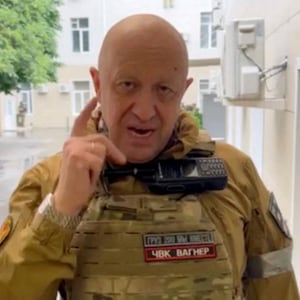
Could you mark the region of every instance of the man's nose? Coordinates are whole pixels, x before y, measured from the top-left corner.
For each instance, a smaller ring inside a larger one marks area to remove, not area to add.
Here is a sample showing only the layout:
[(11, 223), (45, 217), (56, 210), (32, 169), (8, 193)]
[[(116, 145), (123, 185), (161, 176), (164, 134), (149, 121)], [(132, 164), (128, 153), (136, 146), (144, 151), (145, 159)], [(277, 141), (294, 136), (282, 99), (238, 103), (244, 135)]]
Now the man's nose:
[(148, 121), (152, 119), (155, 115), (156, 114), (155, 103), (155, 98), (153, 94), (149, 91), (150, 92), (144, 92), (139, 95), (136, 100), (132, 108), (132, 113), (141, 121)]

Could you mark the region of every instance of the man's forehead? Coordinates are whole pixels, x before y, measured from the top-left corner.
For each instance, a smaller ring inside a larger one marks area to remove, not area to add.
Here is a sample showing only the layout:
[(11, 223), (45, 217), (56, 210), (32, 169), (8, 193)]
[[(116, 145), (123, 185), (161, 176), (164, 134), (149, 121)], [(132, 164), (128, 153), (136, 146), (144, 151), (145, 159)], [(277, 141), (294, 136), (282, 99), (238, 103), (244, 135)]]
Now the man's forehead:
[(127, 78), (138, 79), (136, 78), (144, 79), (148, 78), (149, 80), (154, 77), (158, 80), (164, 81), (168, 81), (176, 77), (185, 78), (186, 74), (186, 64), (183, 55), (174, 50), (172, 47), (167, 48), (165, 47), (158, 47), (158, 49), (133, 47), (129, 49), (120, 46), (118, 49), (115, 48), (108, 52), (100, 69), (103, 76), (107, 76), (109, 74), (114, 78)]
[(147, 47), (149, 47), (166, 43), (166, 38), (169, 43), (177, 43), (179, 44), (183, 42), (180, 34), (172, 27), (170, 27), (168, 23), (154, 22), (144, 22), (140, 24), (136, 22), (135, 24), (125, 24), (121, 26), (117, 26), (115, 29), (108, 33), (102, 47), (105, 47), (106, 44), (115, 44), (122, 43), (128, 47), (130, 47), (132, 43), (137, 43), (145, 45)]
[(134, 51), (138, 51), (142, 50), (149, 51), (155, 51), (161, 47), (165, 47), (164, 52), (167, 53), (171, 50), (174, 49), (184, 56), (178, 58), (183, 60), (187, 59), (187, 52), (184, 41), (181, 36), (172, 25), (157, 16), (149, 15), (136, 15), (121, 21), (112, 27), (107, 34), (103, 42), (99, 57), (99, 67), (100, 69), (103, 62), (104, 64), (108, 57), (113, 55), (117, 55), (125, 51), (130, 52), (136, 55)]

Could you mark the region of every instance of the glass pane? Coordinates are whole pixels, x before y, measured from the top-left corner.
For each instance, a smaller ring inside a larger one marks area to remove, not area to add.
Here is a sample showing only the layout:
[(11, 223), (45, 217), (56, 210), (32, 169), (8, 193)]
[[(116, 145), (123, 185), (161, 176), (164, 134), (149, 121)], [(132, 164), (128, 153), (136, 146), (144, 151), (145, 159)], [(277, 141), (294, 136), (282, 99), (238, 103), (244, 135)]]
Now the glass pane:
[(200, 90), (207, 90), (209, 87), (209, 80), (207, 79), (201, 79), (199, 82), (199, 86)]
[(88, 81), (74, 81), (74, 89), (77, 91), (89, 91), (90, 89), (90, 82)]
[(83, 51), (85, 52), (89, 51), (89, 32), (87, 31), (83, 31)]
[(89, 26), (88, 18), (80, 18), (79, 21), (79, 27), (82, 28), (88, 28)]
[(74, 31), (72, 32), (73, 38), (73, 52), (80, 52), (80, 38), (79, 31)]
[(75, 99), (74, 108), (76, 115), (78, 112), (79, 114), (82, 108), (81, 101), (81, 94), (79, 93), (75, 93), (74, 97), (75, 95)]
[(77, 29), (78, 27), (78, 19), (76, 19), (72, 18), (71, 21), (71, 26), (73, 29)]
[(211, 19), (211, 14), (209, 13), (201, 13), (201, 24), (209, 24)]
[(21, 83), (20, 85), (20, 89), (23, 91), (29, 91), (31, 88), (30, 84), (26, 83)]
[(25, 105), (27, 103), (28, 95), (26, 92), (22, 92), (24, 93), (21, 93), (21, 100)]
[(209, 38), (208, 40), (209, 36), (209, 29), (207, 25), (202, 25), (200, 31), (201, 29), (200, 34), (200, 47), (203, 48), (208, 48), (209, 42), (208, 44)]

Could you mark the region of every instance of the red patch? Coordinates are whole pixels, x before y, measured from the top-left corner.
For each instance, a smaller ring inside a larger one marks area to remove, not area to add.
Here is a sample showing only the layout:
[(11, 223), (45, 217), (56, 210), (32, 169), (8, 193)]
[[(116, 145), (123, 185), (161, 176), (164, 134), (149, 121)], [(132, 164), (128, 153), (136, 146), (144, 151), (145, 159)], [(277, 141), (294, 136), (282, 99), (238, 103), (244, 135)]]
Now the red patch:
[(209, 258), (214, 258), (217, 256), (216, 251), (216, 244), (195, 244), (193, 245), (185, 245), (166, 247), (150, 247), (144, 248), (144, 254), (146, 263), (147, 262), (169, 261), (180, 260), (191, 260)]

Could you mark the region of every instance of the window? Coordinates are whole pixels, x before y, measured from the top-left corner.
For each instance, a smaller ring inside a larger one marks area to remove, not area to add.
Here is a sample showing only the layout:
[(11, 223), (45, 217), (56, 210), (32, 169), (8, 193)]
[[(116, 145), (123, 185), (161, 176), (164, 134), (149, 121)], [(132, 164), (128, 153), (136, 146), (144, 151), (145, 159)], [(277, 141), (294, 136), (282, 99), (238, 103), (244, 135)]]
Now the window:
[(201, 23), (200, 28), (200, 47), (203, 48), (215, 48), (217, 45), (217, 35), (216, 30), (212, 28), (212, 13), (208, 12), (204, 12), (206, 13), (201, 13), (200, 22)]
[(172, 0), (163, 0), (163, 7), (166, 9), (170, 8), (174, 8), (174, 1)]
[(19, 109), (24, 111), (27, 114), (32, 114), (32, 101), (31, 88), (29, 84), (22, 83), (20, 87), (19, 98)]
[(78, 115), (82, 110), (90, 99), (90, 82), (88, 81), (75, 81), (74, 83), (73, 81), (74, 88), (73, 107), (73, 113), (76, 115)]
[(207, 79), (200, 79), (199, 83), (199, 87), (200, 93), (201, 94), (207, 93), (209, 90), (209, 80)]
[(89, 19), (87, 18), (72, 18), (71, 21), (72, 34), (73, 48), (73, 52), (88, 52), (90, 47), (89, 46)]

